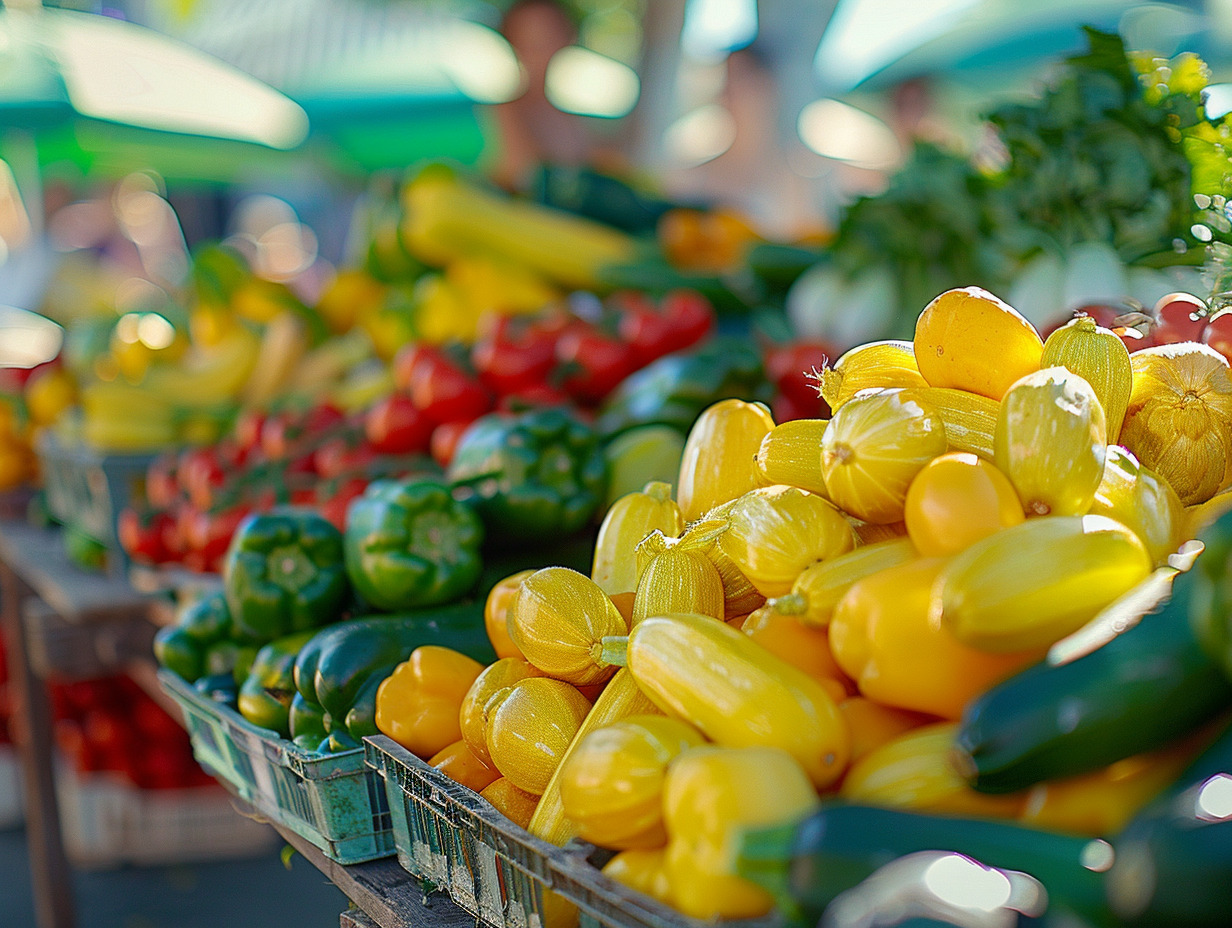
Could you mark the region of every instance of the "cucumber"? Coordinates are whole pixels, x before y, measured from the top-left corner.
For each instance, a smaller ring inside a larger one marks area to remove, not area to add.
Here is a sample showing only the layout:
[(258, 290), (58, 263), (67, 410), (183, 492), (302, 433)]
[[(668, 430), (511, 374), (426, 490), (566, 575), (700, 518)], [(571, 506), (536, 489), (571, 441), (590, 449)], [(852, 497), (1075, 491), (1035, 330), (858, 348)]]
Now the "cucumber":
[(1189, 619), (1191, 595), (1197, 578), (1194, 571), (1175, 576), (1171, 596), (1162, 608), (1095, 649), (1065, 663), (1044, 661), (995, 686), (967, 707), (956, 741), (955, 761), (975, 789), (993, 793), (1012, 792), (1045, 780), (1088, 772), (1130, 756), (1158, 749), (1194, 731), (1232, 704), (1232, 687), (1202, 646)]
[(1176, 786), (1139, 813), (1113, 842), (1117, 858), (1108, 875), (1107, 889), (1111, 908), (1126, 925), (1225, 926), (1232, 914), (1232, 726), (1228, 729), (1182, 773)]
[(1103, 874), (1112, 861), (1112, 851), (1107, 842), (1049, 832), (994, 820), (923, 814), (875, 807), (833, 803), (795, 824), (745, 832), (737, 841), (736, 868), (739, 875), (767, 889), (783, 909), (815, 925), (831, 900), (866, 879), (882, 866), (905, 855), (930, 850), (950, 851), (966, 855), (987, 866), (1025, 872), (1044, 884), (1051, 899), (1098, 921), (1108, 917)]

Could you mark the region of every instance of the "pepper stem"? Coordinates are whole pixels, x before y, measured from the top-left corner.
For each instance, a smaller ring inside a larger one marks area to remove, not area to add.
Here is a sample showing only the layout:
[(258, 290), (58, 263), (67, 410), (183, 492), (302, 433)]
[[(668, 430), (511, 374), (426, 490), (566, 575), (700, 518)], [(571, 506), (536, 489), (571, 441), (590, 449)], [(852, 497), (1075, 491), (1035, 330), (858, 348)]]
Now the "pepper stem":
[(803, 615), (807, 608), (807, 599), (800, 593), (789, 593), (782, 596), (769, 599), (766, 604), (776, 613), (784, 615), (796, 616)]
[(672, 500), (672, 484), (662, 481), (650, 481), (642, 488), (642, 493), (652, 498), (658, 502), (666, 502)]
[(627, 667), (627, 656), (628, 636), (605, 636), (592, 646), (591, 655), (595, 663), (600, 666), (608, 666)]

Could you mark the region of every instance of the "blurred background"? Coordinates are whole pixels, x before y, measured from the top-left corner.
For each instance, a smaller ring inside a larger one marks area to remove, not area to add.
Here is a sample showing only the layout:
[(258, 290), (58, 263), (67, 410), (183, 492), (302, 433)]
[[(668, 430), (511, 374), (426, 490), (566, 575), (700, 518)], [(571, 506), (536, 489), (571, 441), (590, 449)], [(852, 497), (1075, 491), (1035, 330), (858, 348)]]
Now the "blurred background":
[[(1232, 326), (1217, 313), (1228, 293), (1232, 0), (1139, 3), (1123, 0), (665, 0), (119, 0), (53, 3), (9, 0), (0, 7), (0, 497), (38, 481), (41, 442), (82, 442), (108, 453), (155, 453), (213, 445), (260, 420), (327, 406), (341, 417), (393, 416), (387, 397), (409, 385), (398, 355), (407, 345), (460, 346), (496, 398), (502, 373), (482, 366), (501, 343), (494, 320), (559, 308), (629, 343), (637, 292), (659, 302), (684, 290), (701, 294), (707, 312), (696, 334), (599, 368), (597, 346), (548, 347), (549, 363), (585, 361), (585, 379), (550, 380), (607, 422), (630, 411), (602, 405), (628, 373), (715, 330), (751, 338), (758, 385), (779, 419), (821, 414), (821, 401), (798, 374), (865, 340), (908, 336), (923, 305), (946, 288), (979, 284), (1002, 296), (1046, 334), (1081, 308), (1136, 346), (1192, 337), (1232, 354)], [(249, 861), (80, 875), (83, 926), (335, 924), (346, 900), (311, 866), (282, 864), (266, 841)], [(208, 479), (176, 517), (188, 530), (147, 557), (205, 572), (215, 568), (239, 514)], [(19, 813), (0, 825), (0, 925), (31, 922)], [(58, 741), (79, 760), (103, 722), (71, 724), (73, 698), (61, 696)], [(1181, 290), (1211, 301), (1210, 315), (1163, 317), (1159, 301)], [(138, 548), (84, 533), (76, 558), (133, 557)], [(315, 466), (333, 482), (311, 500), (341, 507), (360, 490)], [(509, 389), (521, 402), (542, 399), (548, 380)], [(0, 812), (11, 764), (0, 750)], [(386, 452), (405, 452), (381, 419)], [(240, 461), (216, 457), (217, 483)]]

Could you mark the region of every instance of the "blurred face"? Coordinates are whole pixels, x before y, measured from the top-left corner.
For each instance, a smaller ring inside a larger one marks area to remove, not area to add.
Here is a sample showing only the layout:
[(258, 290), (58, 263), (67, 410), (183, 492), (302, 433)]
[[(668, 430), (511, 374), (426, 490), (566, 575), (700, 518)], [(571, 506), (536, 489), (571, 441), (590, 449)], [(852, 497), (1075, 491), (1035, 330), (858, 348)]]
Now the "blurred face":
[(506, 20), (504, 33), (528, 74), (533, 76), (545, 73), (549, 61), (556, 52), (574, 43), (574, 31), (571, 23), (561, 11), (546, 3), (534, 3), (518, 9)]

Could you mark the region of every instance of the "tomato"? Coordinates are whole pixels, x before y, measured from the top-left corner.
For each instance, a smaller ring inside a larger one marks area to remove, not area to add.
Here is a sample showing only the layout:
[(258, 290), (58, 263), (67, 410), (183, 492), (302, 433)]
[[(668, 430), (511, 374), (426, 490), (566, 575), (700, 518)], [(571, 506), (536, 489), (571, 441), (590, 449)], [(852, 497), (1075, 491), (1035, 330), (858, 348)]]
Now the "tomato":
[(260, 450), (262, 430), (267, 417), (263, 412), (255, 409), (245, 409), (237, 417), (233, 431), (234, 438), (241, 448), (251, 451)]
[(379, 454), (402, 454), (427, 451), (434, 423), (406, 394), (394, 393), (371, 407), (365, 419), (365, 434), (374, 451)]
[(1232, 310), (1224, 310), (1212, 316), (1205, 326), (1200, 340), (1232, 362)]
[(492, 316), (472, 348), (471, 359), (479, 378), (488, 389), (500, 396), (511, 394), (545, 383), (556, 364), (556, 340), (561, 327), (547, 321), (534, 326), (526, 321), (506, 316)]
[(557, 342), (556, 356), (564, 376), (560, 387), (580, 403), (598, 403), (635, 369), (635, 361), (629, 344), (596, 328), (589, 327), (567, 330)]
[(821, 416), (817, 384), (807, 375), (814, 370), (820, 370), (826, 362), (835, 360), (840, 353), (828, 342), (813, 340), (802, 340), (770, 345), (764, 350), (764, 363), (767, 377), (777, 387), (780, 392), (802, 407), (816, 410), (811, 416)]
[(177, 455), (167, 453), (158, 455), (151, 463), (146, 472), (146, 498), (150, 505), (159, 509), (170, 509), (180, 497), (180, 487), (177, 480)]
[(345, 474), (365, 470), (375, 459), (378, 453), (362, 434), (358, 438), (341, 436), (329, 439), (313, 452), (314, 471), (323, 479), (332, 480)]
[(117, 521), (117, 533), (120, 544), (131, 559), (136, 562), (146, 564), (157, 564), (168, 560), (170, 555), (167, 549), (166, 542), (168, 527), (173, 521), (172, 517), (167, 511), (159, 511), (148, 513), (141, 513), (130, 507), (121, 512)]
[(473, 419), (460, 419), (439, 424), (433, 431), (430, 442), (430, 452), (432, 457), (440, 467), (447, 468), (451, 462), (461, 437), (474, 421)]
[(317, 489), (316, 503), (319, 514), (341, 531), (345, 531), (347, 511), (352, 500), (362, 495), (368, 486), (368, 479), (361, 477), (350, 477), (343, 480), (319, 485)]
[(706, 297), (696, 291), (685, 289), (676, 289), (665, 294), (660, 303), (660, 310), (668, 317), (672, 324), (672, 330), (675, 334), (676, 345), (672, 350), (678, 350), (690, 346), (699, 341), (711, 332), (716, 324), (716, 315), (712, 306)]
[(413, 402), (431, 421), (437, 424), (458, 420), (472, 420), (492, 409), (492, 398), (486, 387), (460, 366), (441, 356), (436, 358), (427, 358), (411, 372), (410, 395)]
[(1198, 297), (1189, 293), (1176, 292), (1164, 296), (1157, 301), (1152, 314), (1156, 321), (1153, 330), (1155, 344), (1168, 344), (1186, 341), (1199, 341), (1206, 324), (1207, 305)]
[(216, 447), (200, 447), (185, 452), (181, 455), (177, 472), (180, 485), (192, 504), (200, 508), (208, 508), (219, 490), (227, 484), (230, 474), (224, 463), (221, 451)]
[(777, 423), (800, 419), (807, 419), (828, 418), (828, 408), (822, 399), (814, 393), (811, 399), (805, 401), (786, 393), (780, 392), (775, 395), (770, 404), (773, 420)]
[(316, 443), (333, 431), (345, 425), (346, 417), (342, 411), (331, 403), (326, 402), (318, 404), (307, 411), (300, 413), (285, 411), (269, 416), (261, 426), (260, 448), (269, 460), (283, 460), (295, 454), (298, 447), (309, 441)]
[(218, 567), (229, 546), (231, 539), (239, 525), (253, 509), (250, 504), (238, 504), (230, 507), (208, 510), (188, 509), (185, 536), (188, 553), (195, 556), (190, 559), (185, 557), (186, 563), (202, 565), (203, 569), (211, 570)]
[(396, 353), (391, 362), (391, 369), (392, 381), (396, 389), (409, 394), (415, 369), (424, 363), (444, 357), (440, 351), (433, 347), (417, 343), (409, 343), (402, 346)]
[(501, 397), (497, 404), (497, 412), (520, 412), (532, 409), (555, 406), (571, 406), (570, 397), (559, 389), (547, 384), (537, 384)]

